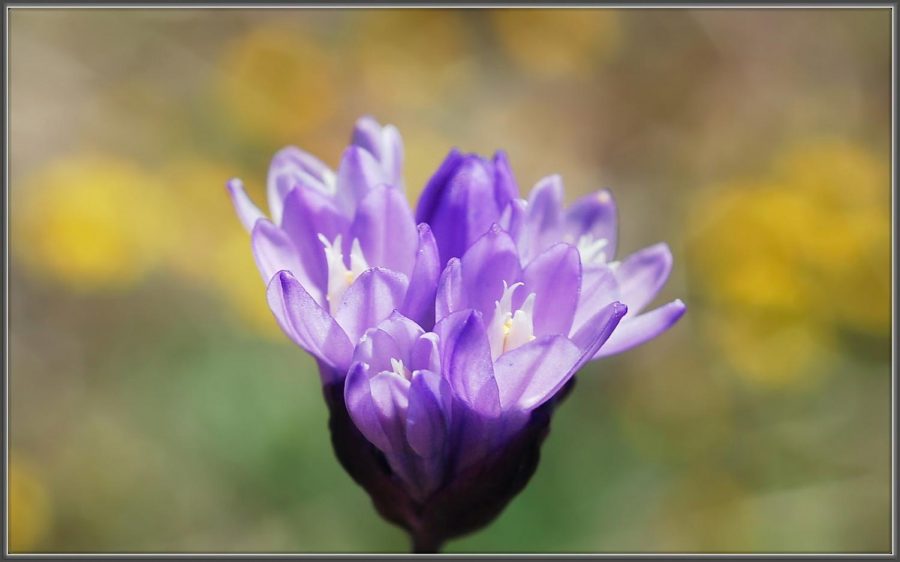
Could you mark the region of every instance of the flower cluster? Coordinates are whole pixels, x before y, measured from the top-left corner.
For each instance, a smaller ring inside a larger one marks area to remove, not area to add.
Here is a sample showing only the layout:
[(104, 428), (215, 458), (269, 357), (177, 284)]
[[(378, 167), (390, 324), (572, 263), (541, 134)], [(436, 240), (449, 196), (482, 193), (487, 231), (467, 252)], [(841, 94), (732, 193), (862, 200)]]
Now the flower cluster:
[(418, 550), (436, 549), (445, 539), (478, 528), (493, 518), (526, 483), (534, 469), (551, 410), (578, 369), (590, 360), (617, 353), (649, 340), (672, 326), (686, 310), (680, 300), (643, 313), (669, 276), (673, 258), (663, 243), (616, 261), (616, 206), (608, 190), (583, 197), (565, 209), (560, 177), (544, 178), (523, 199), (506, 157), (502, 152), (489, 159), (452, 151), (425, 187), (414, 214), (406, 199), (402, 180), (403, 146), (397, 130), (364, 117), (358, 121), (336, 173), (314, 157), (292, 146), (275, 155), (268, 174), (268, 218), (248, 199), (238, 179), (227, 184), (240, 219), (251, 234), (253, 253), (267, 288), (268, 302), (283, 332), (317, 359), (329, 408), (334, 449), (347, 470), (369, 492), (381, 514), (409, 530)]

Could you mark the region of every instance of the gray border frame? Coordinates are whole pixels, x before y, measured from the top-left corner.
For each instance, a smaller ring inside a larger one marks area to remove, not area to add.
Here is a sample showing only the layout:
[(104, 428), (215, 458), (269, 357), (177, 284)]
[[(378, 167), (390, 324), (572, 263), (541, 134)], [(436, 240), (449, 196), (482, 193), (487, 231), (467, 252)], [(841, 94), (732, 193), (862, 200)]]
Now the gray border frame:
[[(104, 2), (95, 0), (84, 2), (3, 2), (3, 52), (2, 63), (4, 148), (2, 165), (3, 177), (3, 328), (3, 468), (2, 496), (3, 504), (3, 558), (70, 559), (143, 558), (246, 558), (261, 559), (298, 558), (360, 559), (367, 558), (387, 559), (398, 558), (422, 559), (435, 558), (514, 558), (533, 559), (548, 558), (571, 559), (575, 558), (650, 559), (749, 559), (777, 557), (806, 560), (829, 559), (894, 559), (897, 551), (896, 419), (896, 322), (897, 314), (896, 269), (896, 218), (898, 203), (896, 196), (896, 90), (898, 1), (853, 3), (820, 1), (780, 3), (751, 2), (735, 3), (681, 3), (674, 1), (611, 3), (582, 1), (553, 3), (547, 2), (482, 2), (463, 0), (454, 3), (429, 1), (417, 2), (367, 2), (363, 0), (335, 2), (307, 2), (271, 1), (257, 4), (238, 1), (210, 2), (182, 2), (166, 0), (155, 2)], [(889, 9), (891, 13), (891, 43), (892, 51), (891, 74), (891, 256), (892, 317), (891, 390), (891, 552), (884, 553), (622, 553), (493, 554), (489, 553), (425, 555), (399, 554), (265, 553), (52, 553), (9, 553), (8, 475), (9, 435), (9, 119), (9, 14), (12, 9), (49, 9), (248, 9), (352, 9), (369, 8), (422, 9), (445, 8), (471, 9), (494, 8), (561, 8), (684, 9)]]

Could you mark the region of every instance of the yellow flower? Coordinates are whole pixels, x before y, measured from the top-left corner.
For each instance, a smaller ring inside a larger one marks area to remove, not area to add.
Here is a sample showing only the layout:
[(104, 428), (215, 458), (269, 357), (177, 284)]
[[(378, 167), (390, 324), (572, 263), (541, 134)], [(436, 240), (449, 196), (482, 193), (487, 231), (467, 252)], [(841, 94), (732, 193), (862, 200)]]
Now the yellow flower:
[(50, 524), (51, 511), (49, 495), (43, 483), (32, 465), (19, 454), (11, 451), (9, 466), (9, 552), (28, 552), (37, 549)]
[(490, 12), (500, 42), (512, 60), (524, 70), (547, 77), (591, 71), (596, 64), (608, 59), (619, 46), (621, 33), (620, 15), (616, 10), (602, 9), (503, 9)]
[(127, 287), (138, 281), (158, 263), (171, 240), (167, 199), (156, 181), (133, 163), (110, 155), (87, 154), (71, 156), (52, 161), (25, 179), (21, 185), (13, 185), (11, 223), (12, 234), (11, 249), (17, 259), (36, 275), (48, 274), (56, 280), (77, 290), (101, 290)]
[(698, 225), (690, 243), (690, 263), (714, 311), (709, 318), (709, 335), (738, 370), (758, 382), (774, 384), (800, 380), (818, 371), (842, 333), (855, 332), (886, 338), (890, 331), (890, 181), (887, 161), (862, 147), (844, 141), (822, 139), (797, 146), (784, 153), (760, 179), (715, 186), (697, 203), (694, 223)]

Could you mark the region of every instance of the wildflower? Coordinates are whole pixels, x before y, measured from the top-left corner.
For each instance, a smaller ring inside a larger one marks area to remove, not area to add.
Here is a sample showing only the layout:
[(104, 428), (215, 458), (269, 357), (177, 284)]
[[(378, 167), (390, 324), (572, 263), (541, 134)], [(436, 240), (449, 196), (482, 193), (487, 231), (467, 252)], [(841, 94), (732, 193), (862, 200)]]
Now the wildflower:
[[(554, 245), (562, 243), (575, 247), (578, 257), (562, 258), (567, 254), (561, 247), (556, 250), (562, 261), (554, 285), (559, 292), (568, 292), (569, 300), (564, 306), (573, 309), (572, 328), (581, 329), (599, 307), (614, 301), (622, 301), (630, 312), (610, 339), (597, 354), (597, 358), (621, 352), (650, 340), (674, 325), (686, 310), (684, 304), (678, 299), (642, 315), (643, 310), (656, 296), (671, 272), (672, 256), (667, 244), (659, 244), (645, 248), (619, 261), (615, 260), (617, 241), (617, 208), (609, 190), (601, 190), (580, 198), (567, 208), (563, 209), (563, 185), (558, 175), (548, 176), (537, 183), (526, 200), (521, 199), (505, 158), (500, 154), (494, 158), (493, 166), (474, 155), (463, 157), (453, 150), (426, 187), (417, 207), (417, 220), (431, 224), (441, 252), (442, 263), (447, 263), (451, 270), (458, 266), (450, 259), (462, 254), (459, 248), (468, 247), (471, 232), (476, 232), (484, 225), (499, 224), (510, 234), (525, 268)], [(489, 298), (483, 299), (477, 308), (486, 314), (499, 296), (496, 285)], [(539, 263), (535, 267), (556, 267)]]
[(639, 310), (655, 296), (671, 269), (671, 256), (664, 245), (652, 247), (618, 263), (612, 261), (615, 243), (615, 207), (606, 191), (562, 210), (562, 185), (555, 177), (538, 184), (527, 201), (522, 200), (503, 152), (489, 160), (452, 151), (427, 186), (417, 207), (418, 228), (402, 194), (400, 137), (394, 129), (363, 118), (336, 174), (308, 154), (291, 147), (276, 155), (269, 173), (268, 192), (271, 221), (253, 206), (236, 180), (228, 184), (239, 215), (251, 233), (257, 264), (268, 285), (269, 304), (284, 332), (319, 360), (335, 454), (351, 476), (367, 490), (380, 514), (409, 531), (416, 551), (436, 551), (446, 539), (478, 529), (497, 516), (534, 473), (553, 409), (564, 396), (579, 368), (612, 345), (617, 352), (647, 340), (673, 324), (685, 309), (679, 301), (631, 319), (624, 336), (619, 336), (630, 304)]
[(270, 215), (269, 219), (250, 201), (238, 179), (227, 184), (240, 220), (251, 234), (254, 257), (264, 281), (268, 283), (267, 298), (280, 326), (293, 341), (319, 359), (324, 383), (342, 379), (349, 366), (354, 346), (365, 331), (397, 310), (427, 325), (432, 316), (434, 287), (439, 273), (435, 241), (427, 224), (416, 226), (399, 179), (402, 162), (402, 142), (394, 126), (382, 127), (369, 117), (358, 120), (351, 145), (346, 150), (336, 173), (315, 157), (295, 147), (285, 148), (274, 156), (268, 173), (267, 192)]
[[(547, 428), (552, 402), (578, 369), (603, 347), (627, 309), (619, 302), (605, 303), (578, 331), (571, 330), (580, 275), (577, 251), (566, 243), (552, 247), (522, 271), (514, 242), (496, 224), (459, 259), (451, 260), (439, 284), (437, 303), (439, 321), (430, 333), (397, 313), (367, 332), (357, 346), (344, 389), (345, 406), (357, 428), (388, 462), (389, 473), (380, 472), (372, 459), (362, 474), (386, 474), (382, 481), (366, 486), (381, 511), (410, 531), (417, 549), (434, 550), (446, 539), (487, 524), (521, 489), (536, 466), (538, 448)], [(575, 292), (569, 292), (568, 282), (575, 283)], [(553, 284), (563, 276), (559, 289)]]
[(858, 345), (861, 340), (876, 341), (890, 337), (890, 255), (889, 168), (885, 159), (861, 145), (830, 138), (810, 138), (786, 148), (760, 175), (715, 185), (699, 192), (691, 206), (695, 210), (688, 239), (688, 262), (714, 321), (707, 322), (709, 341), (738, 376), (764, 388), (800, 388), (827, 373), (835, 349), (870, 354), (869, 347)]
[(158, 178), (130, 160), (103, 154), (86, 152), (52, 160), (25, 178), (14, 199), (11, 226), (19, 243), (10, 245), (17, 259), (28, 271), (80, 292), (120, 290), (133, 287), (159, 268), (174, 241), (169, 226), (171, 214), (175, 206)]

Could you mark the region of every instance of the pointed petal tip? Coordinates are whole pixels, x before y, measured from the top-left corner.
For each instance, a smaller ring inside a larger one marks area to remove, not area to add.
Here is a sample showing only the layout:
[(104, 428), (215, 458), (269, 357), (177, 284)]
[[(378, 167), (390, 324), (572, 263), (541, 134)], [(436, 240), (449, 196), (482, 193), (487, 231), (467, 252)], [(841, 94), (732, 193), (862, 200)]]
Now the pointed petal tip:
[(462, 157), (462, 153), (459, 148), (454, 146), (449, 150), (447, 155), (445, 158), (445, 162), (452, 159), (454, 160), (458, 159)]
[(368, 124), (373, 124), (380, 127), (380, 123), (375, 119), (373, 115), (367, 113), (359, 117), (355, 122), (356, 126)]
[(671, 261), (672, 257), (671, 247), (665, 242), (659, 242), (648, 247), (647, 250), (657, 254), (661, 256), (670, 261)]
[(607, 343), (600, 348), (595, 355), (594, 359), (614, 355), (648, 342), (659, 336), (677, 323), (686, 311), (686, 307), (680, 299), (676, 299), (649, 312), (642, 313), (620, 324)]
[(270, 282), (270, 286), (277, 280), (280, 284), (283, 290), (287, 290), (289, 285), (297, 281), (293, 274), (288, 270), (280, 270), (275, 274)]
[(602, 204), (614, 204), (614, 198), (612, 192), (609, 188), (604, 188), (597, 191), (596, 194), (597, 200)]
[(225, 184), (228, 191), (232, 194), (243, 191), (243, 181), (239, 178), (235, 177), (227, 180)]
[(229, 193), (231, 200), (240, 221), (244, 227), (248, 232), (252, 231), (254, 226), (259, 219), (265, 218), (265, 216), (253, 202), (246, 193), (244, 189), (243, 182), (238, 178), (231, 178), (226, 183), (226, 188)]
[(668, 273), (672, 268), (674, 264), (674, 258), (670, 246), (665, 242), (660, 242), (650, 247), (653, 252), (657, 254), (659, 258), (664, 265), (664, 269), (666, 272), (666, 278), (668, 278)]
[(475, 309), (469, 309), (461, 311), (460, 318), (462, 319), (462, 323), (467, 323), (471, 321), (475, 321), (477, 322), (482, 320), (482, 313)]
[(282, 160), (288, 160), (293, 158), (290, 158), (298, 153), (302, 153), (303, 151), (297, 147), (292, 145), (288, 145), (278, 150), (273, 156), (271, 162), (272, 165), (276, 165), (282, 162)]
[(394, 321), (398, 320), (402, 321), (411, 322), (413, 321), (405, 315), (398, 309), (394, 309), (385, 321)]
[(361, 147), (356, 145), (348, 145), (344, 150), (341, 161), (345, 161), (356, 162), (360, 160), (366, 156), (364, 155), (369, 155), (368, 151)]
[(558, 173), (554, 173), (546, 176), (542, 178), (535, 184), (535, 188), (540, 187), (545, 185), (549, 185), (555, 188), (561, 189), (563, 184), (562, 176)]
[(496, 237), (503, 237), (510, 238), (510, 242), (512, 239), (507, 231), (500, 223), (494, 222), (496, 223), (492, 223), (488, 230), (481, 238)]

